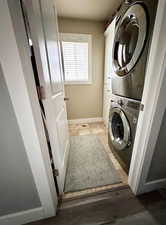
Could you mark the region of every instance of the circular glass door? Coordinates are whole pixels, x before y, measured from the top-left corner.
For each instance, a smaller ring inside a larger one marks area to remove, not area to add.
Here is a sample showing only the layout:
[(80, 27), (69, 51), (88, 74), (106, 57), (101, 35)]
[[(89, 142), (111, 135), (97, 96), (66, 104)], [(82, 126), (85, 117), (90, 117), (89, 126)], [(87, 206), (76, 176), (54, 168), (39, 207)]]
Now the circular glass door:
[(123, 111), (119, 108), (114, 108), (110, 111), (109, 122), (109, 132), (112, 143), (114, 147), (118, 150), (124, 150), (130, 143), (130, 127), (127, 119)]
[(128, 9), (123, 17), (119, 23), (118, 28), (117, 28), (115, 37), (113, 51), (113, 59), (114, 69), (117, 75), (122, 76), (126, 75), (135, 65), (137, 62), (143, 49), (147, 31), (147, 22), (146, 13), (143, 7), (139, 4), (135, 4)]

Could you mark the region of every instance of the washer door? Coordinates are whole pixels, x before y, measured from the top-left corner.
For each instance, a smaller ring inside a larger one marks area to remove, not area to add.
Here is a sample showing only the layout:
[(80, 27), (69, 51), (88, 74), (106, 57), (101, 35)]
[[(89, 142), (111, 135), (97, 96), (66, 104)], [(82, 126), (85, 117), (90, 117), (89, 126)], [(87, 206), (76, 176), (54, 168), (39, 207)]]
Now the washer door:
[(130, 126), (126, 117), (123, 111), (119, 108), (114, 108), (110, 111), (109, 122), (109, 132), (111, 140), (111, 141), (113, 145), (116, 149), (117, 150), (124, 150), (130, 143)]
[(142, 5), (138, 4), (134, 4), (136, 5), (133, 5), (128, 9), (123, 17), (119, 23), (116, 33), (114, 42), (113, 53), (113, 61), (114, 69), (117, 75), (122, 76), (126, 75), (135, 65), (137, 62), (140, 56), (143, 49), (147, 33), (147, 22), (146, 13)]

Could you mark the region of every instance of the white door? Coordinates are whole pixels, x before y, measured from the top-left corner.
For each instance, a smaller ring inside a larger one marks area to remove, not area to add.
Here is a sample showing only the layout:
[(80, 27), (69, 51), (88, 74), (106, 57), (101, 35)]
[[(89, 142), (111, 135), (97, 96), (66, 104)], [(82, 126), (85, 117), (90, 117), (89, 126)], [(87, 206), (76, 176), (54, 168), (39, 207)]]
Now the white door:
[(24, 3), (26, 7), (30, 27), (30, 31), (36, 59), (38, 69), (38, 73), (41, 87), (42, 87), (43, 95), (42, 101), (44, 108), (48, 132), (53, 156), (53, 160), (56, 168), (59, 172), (59, 176), (57, 178), (58, 185), (60, 193), (63, 192), (67, 160), (69, 148), (69, 143), (68, 128), (66, 108), (64, 100), (63, 70), (62, 69), (61, 58), (61, 54), (59, 45), (58, 30), (56, 9), (55, 4), (53, 0), (25, 0)]

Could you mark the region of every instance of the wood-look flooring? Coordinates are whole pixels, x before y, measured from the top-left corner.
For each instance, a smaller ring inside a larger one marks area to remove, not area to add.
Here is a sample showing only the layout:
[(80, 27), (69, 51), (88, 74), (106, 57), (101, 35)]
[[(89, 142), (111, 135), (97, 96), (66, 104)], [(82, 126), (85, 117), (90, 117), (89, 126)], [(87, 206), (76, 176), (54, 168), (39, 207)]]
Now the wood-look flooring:
[(77, 200), (70, 201), (70, 203), (63, 203), (57, 212), (57, 216), (49, 219), (44, 220), (29, 224), (30, 225), (166, 225), (166, 199), (158, 192), (154, 192), (147, 194), (145, 194), (139, 197), (135, 197), (132, 193), (129, 188), (127, 188), (119, 191), (114, 191), (103, 194), (99, 194), (95, 197), (84, 198), (81, 202)]
[(114, 166), (114, 167), (117, 171), (122, 181), (121, 183), (109, 185), (101, 187), (90, 188), (86, 190), (68, 193), (65, 193), (62, 197), (63, 199), (79, 197), (79, 196), (92, 194), (98, 192), (102, 192), (107, 190), (114, 189), (125, 186), (127, 185), (128, 177), (124, 170), (122, 168), (119, 163), (114, 156), (111, 151), (108, 144), (108, 136), (107, 131), (105, 127), (103, 122), (99, 122), (97, 123), (77, 124), (75, 124), (69, 125), (69, 132), (70, 136), (88, 135), (93, 134), (97, 135), (104, 146), (105, 150), (107, 153)]

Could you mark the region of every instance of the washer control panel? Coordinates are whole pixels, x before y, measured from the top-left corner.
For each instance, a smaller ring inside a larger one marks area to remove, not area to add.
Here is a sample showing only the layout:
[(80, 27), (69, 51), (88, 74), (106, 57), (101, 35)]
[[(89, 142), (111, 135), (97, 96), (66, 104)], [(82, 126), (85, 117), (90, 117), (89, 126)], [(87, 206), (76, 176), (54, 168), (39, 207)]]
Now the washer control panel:
[(127, 106), (136, 110), (139, 110), (140, 106), (140, 101), (139, 103), (135, 101), (128, 101), (127, 104)]
[(112, 95), (111, 99), (111, 103), (117, 105), (117, 108), (119, 104), (120, 107), (127, 108), (125, 107), (130, 108), (136, 110), (138, 110), (139, 112), (140, 108), (140, 103), (141, 103), (140, 101), (127, 98), (126, 98), (119, 96)]
[(118, 99), (117, 103), (121, 106), (125, 105), (124, 104), (123, 100), (122, 99)]

